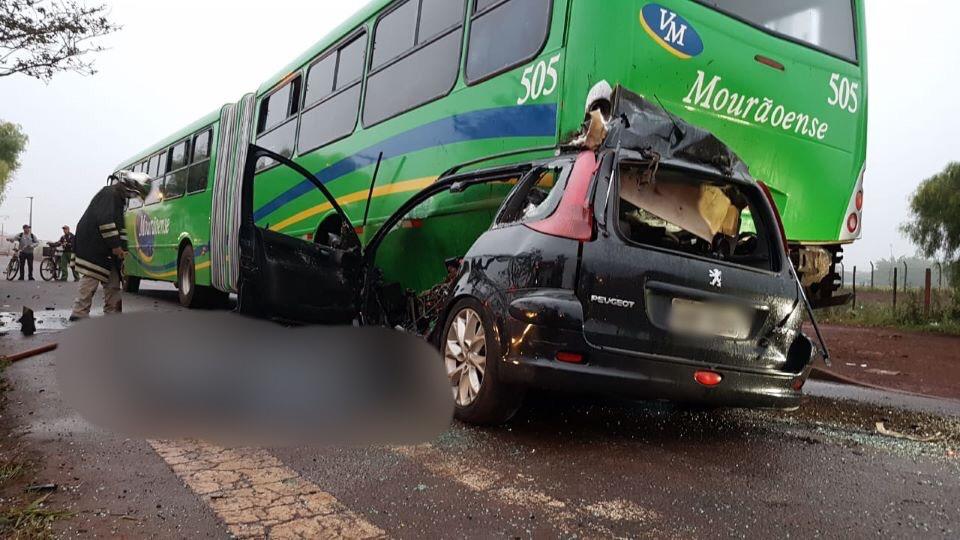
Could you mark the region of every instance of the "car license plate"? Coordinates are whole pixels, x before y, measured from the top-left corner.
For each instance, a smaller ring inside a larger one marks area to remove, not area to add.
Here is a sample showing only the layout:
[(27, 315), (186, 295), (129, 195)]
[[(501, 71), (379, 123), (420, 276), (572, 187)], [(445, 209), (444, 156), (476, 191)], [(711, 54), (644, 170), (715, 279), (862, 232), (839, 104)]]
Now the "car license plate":
[(670, 330), (677, 333), (704, 336), (715, 336), (736, 339), (745, 339), (749, 336), (750, 326), (749, 318), (742, 308), (731, 306), (699, 302), (674, 297), (669, 322)]

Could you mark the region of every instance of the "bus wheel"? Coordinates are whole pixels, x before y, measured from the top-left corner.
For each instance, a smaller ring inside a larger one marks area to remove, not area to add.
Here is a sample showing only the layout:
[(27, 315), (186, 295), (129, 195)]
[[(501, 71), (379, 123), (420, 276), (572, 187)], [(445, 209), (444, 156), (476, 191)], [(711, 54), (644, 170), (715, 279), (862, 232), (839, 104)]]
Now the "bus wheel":
[(178, 265), (177, 282), (178, 295), (181, 306), (188, 308), (194, 308), (199, 307), (197, 302), (198, 298), (196, 281), (195, 268), (194, 251), (192, 245), (186, 245), (181, 253)]
[(140, 288), (141, 278), (136, 276), (130, 276), (124, 275), (122, 282), (123, 290), (124, 292), (134, 294), (138, 293)]
[(178, 274), (177, 285), (180, 304), (184, 307), (192, 309), (211, 308), (219, 308), (226, 307), (230, 296), (212, 287), (198, 286), (196, 282), (195, 260), (193, 247), (188, 244), (181, 253), (178, 265)]

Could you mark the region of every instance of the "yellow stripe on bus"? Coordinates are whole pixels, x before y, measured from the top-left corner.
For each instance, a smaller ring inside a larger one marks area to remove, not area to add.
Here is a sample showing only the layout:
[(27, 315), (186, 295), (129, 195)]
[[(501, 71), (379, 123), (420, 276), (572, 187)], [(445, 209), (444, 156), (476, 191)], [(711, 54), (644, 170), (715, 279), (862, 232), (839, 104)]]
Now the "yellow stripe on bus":
[[(143, 268), (144, 273), (149, 277), (154, 279), (158, 279), (175, 278), (177, 275), (177, 270), (172, 271), (160, 274), (151, 272)], [(195, 270), (197, 271), (210, 268), (212, 264), (211, 260), (206, 262), (196, 265)]]
[[(392, 184), (376, 188), (373, 192), (373, 198), (409, 192), (418, 191), (434, 183), (438, 177), (427, 177)], [(332, 209), (332, 205), (328, 202), (310, 208), (270, 226), (270, 230), (281, 231), (293, 225)], [(348, 204), (367, 200), (370, 190), (362, 190), (336, 199), (341, 206)]]

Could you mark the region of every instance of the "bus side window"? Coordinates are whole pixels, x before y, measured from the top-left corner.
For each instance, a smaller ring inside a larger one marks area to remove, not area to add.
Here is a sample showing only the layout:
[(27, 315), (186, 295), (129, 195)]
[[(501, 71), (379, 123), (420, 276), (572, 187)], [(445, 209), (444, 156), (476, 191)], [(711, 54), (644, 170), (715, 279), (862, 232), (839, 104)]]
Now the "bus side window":
[(170, 165), (171, 172), (167, 176), (165, 181), (163, 190), (164, 200), (170, 199), (183, 196), (185, 192), (187, 183), (188, 171), (187, 167), (189, 155), (189, 140), (185, 140), (172, 147), (170, 151)]
[[(286, 157), (293, 157), (297, 130), (297, 114), (300, 110), (302, 77), (298, 76), (277, 90), (261, 99), (257, 132), (257, 144), (262, 147), (273, 151)], [(273, 161), (263, 157), (257, 164), (257, 170), (261, 170), (273, 165)]]
[[(449, 94), (457, 80), (460, 62), (463, 26), (466, 0), (409, 0), (405, 4), (381, 17), (375, 28), (372, 70), (368, 76), (363, 115), (364, 126), (371, 126)], [(418, 4), (420, 8), (419, 18), (416, 9)]]
[(361, 34), (311, 67), (308, 71), (306, 97), (300, 125), (298, 148), (300, 155), (352, 134), (355, 129), (359, 107), (362, 76), (364, 65), (366, 42), (366, 34)]
[(552, 0), (477, 0), (469, 37), (465, 77), (468, 84), (475, 84), (527, 62), (540, 53), (547, 40), (552, 12)]
[(192, 149), (193, 149), (187, 185), (187, 192), (191, 194), (206, 191), (210, 166), (210, 154), (211, 132), (209, 129), (195, 135), (193, 142)]

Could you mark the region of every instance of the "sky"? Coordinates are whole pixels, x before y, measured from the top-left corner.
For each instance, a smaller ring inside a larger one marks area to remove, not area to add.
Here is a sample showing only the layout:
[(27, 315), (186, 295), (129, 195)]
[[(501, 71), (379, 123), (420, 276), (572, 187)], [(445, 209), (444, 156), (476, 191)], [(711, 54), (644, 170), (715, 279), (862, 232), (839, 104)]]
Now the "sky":
[[(118, 163), (193, 121), (254, 89), (361, 7), (367, 0), (318, 1), (272, 0), (267, 4), (245, 0), (117, 0), (110, 2), (112, 19), (124, 28), (103, 41), (110, 49), (96, 57), (97, 74), (89, 78), (74, 74), (59, 74), (48, 84), (19, 76), (0, 79), (0, 119), (20, 124), (31, 139), (28, 151), (0, 209), (0, 222), (9, 236), (28, 221), (29, 196), (34, 196), (34, 232), (43, 239), (58, 239), (61, 225), (76, 223), (89, 201)], [(869, 134), (863, 238), (845, 251), (848, 264), (861, 264), (884, 257), (915, 254), (915, 250), (897, 229), (908, 217), (908, 199), (920, 182), (942, 170), (949, 161), (960, 161), (960, 101), (953, 95), (960, 86), (960, 71), (956, 67), (955, 21), (960, 20), (960, 2), (949, 0), (913, 0), (906, 15), (903, 3), (884, 0), (866, 0), (869, 84)]]

